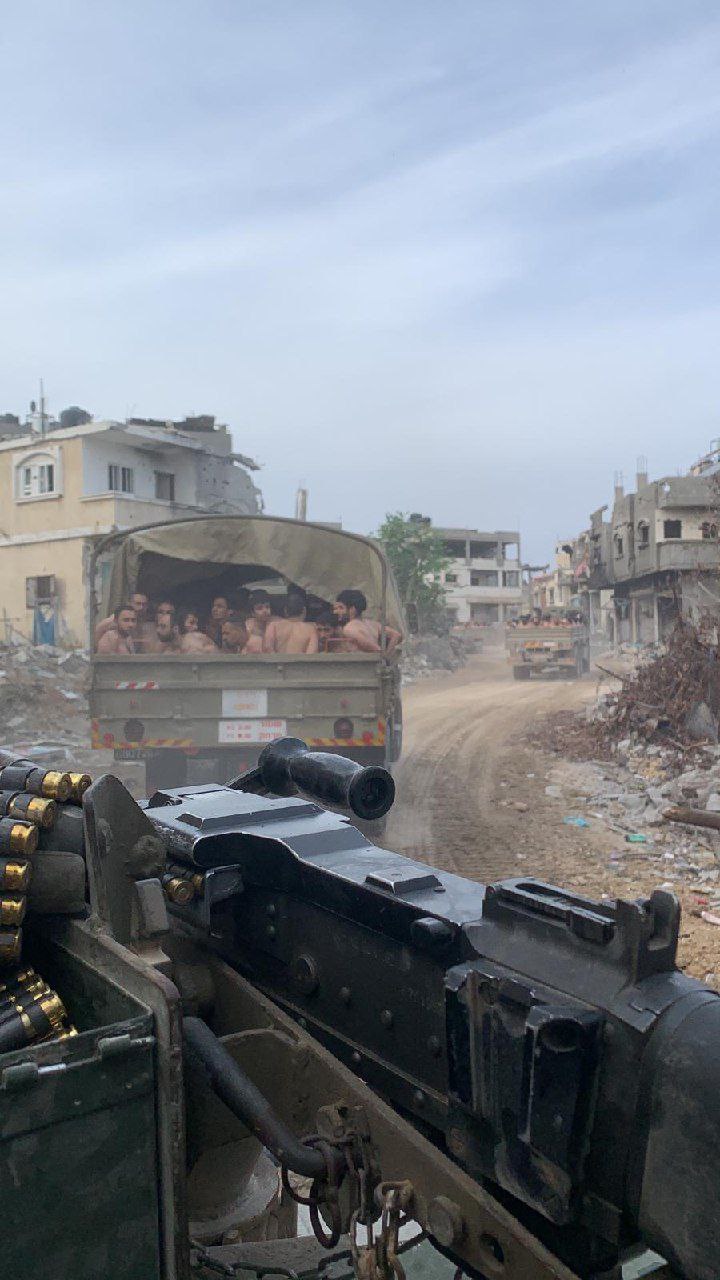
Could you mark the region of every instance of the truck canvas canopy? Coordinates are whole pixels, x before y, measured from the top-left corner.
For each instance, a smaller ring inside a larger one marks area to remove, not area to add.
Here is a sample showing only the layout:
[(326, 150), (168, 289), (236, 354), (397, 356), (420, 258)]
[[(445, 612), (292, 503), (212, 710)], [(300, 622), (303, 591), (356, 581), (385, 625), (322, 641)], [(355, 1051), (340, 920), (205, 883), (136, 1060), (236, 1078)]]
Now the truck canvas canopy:
[(324, 601), (332, 601), (340, 590), (350, 587), (363, 591), (368, 601), (368, 615), (399, 629), (403, 628), (402, 611), (397, 589), (381, 550), (370, 538), (310, 523), (302, 523), (277, 517), (219, 516), (198, 517), (131, 530), (104, 540), (97, 552), (108, 551), (113, 543), (121, 542), (112, 565), (106, 607), (110, 612), (139, 589), (154, 598), (181, 588), (201, 576), (205, 582), (223, 578), (230, 566), (238, 570), (236, 580), (259, 585), (269, 570)]

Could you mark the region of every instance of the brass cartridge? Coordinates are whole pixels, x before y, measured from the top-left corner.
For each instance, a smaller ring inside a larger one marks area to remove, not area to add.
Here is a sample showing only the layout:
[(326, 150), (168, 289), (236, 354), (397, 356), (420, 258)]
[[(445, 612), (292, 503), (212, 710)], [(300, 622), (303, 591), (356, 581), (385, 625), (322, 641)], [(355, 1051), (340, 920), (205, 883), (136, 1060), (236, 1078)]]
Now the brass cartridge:
[(32, 871), (32, 864), (26, 859), (0, 856), (0, 892), (9, 892), (13, 893), (26, 891), (30, 882)]

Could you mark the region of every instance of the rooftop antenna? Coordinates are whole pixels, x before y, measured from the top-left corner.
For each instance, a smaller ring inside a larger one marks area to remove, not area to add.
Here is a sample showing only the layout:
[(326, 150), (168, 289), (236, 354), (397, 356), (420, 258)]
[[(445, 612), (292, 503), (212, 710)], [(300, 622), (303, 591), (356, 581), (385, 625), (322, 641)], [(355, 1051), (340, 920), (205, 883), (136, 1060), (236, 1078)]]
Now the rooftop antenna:
[(39, 412), (40, 436), (44, 438), (46, 434), (46, 421), (45, 400), (43, 379), (40, 377), (39, 386)]

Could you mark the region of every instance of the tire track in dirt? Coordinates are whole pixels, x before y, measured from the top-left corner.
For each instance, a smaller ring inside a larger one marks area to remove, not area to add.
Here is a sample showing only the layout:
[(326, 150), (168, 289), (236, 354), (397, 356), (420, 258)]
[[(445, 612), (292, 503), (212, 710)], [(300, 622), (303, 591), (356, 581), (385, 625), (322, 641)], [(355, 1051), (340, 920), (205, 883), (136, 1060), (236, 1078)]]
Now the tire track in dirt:
[[(460, 672), (411, 686), (405, 693), (406, 750), (395, 772), (399, 797), (389, 823), (386, 844), (409, 855), (432, 861), (460, 874), (485, 880), (530, 870), (520, 864), (533, 856), (528, 842), (537, 829), (537, 811), (545, 797), (541, 779), (529, 780), (537, 755), (522, 745), (522, 733), (535, 725), (538, 715), (563, 707), (577, 708), (593, 696), (595, 684), (589, 681), (516, 683), (510, 677), (503, 657), (497, 652), (477, 656)], [(563, 844), (566, 837), (553, 816), (551, 837)], [(527, 813), (520, 813), (512, 804), (517, 799), (529, 805)]]

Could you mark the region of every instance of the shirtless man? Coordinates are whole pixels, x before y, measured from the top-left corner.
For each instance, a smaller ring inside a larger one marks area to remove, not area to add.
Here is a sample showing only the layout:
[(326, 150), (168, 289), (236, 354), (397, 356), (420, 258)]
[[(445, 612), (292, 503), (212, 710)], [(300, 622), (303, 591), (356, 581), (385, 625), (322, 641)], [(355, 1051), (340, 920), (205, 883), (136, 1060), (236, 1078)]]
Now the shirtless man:
[(192, 608), (186, 608), (180, 614), (178, 626), (178, 646), (179, 652), (184, 654), (215, 653), (219, 650), (209, 635), (200, 630), (198, 614)]
[(153, 654), (178, 653), (178, 646), (175, 634), (175, 608), (173, 603), (169, 601), (161, 601), (158, 605), (156, 611), (156, 621), (152, 640), (147, 643), (144, 652)]
[(251, 653), (258, 654), (263, 652), (263, 645), (266, 630), (271, 621), (277, 620), (273, 616), (271, 598), (267, 592), (260, 590), (251, 592), (249, 601), (251, 612), (246, 624), (248, 638), (243, 652), (247, 654)]
[[(146, 643), (154, 637), (155, 630), (153, 622), (149, 619), (149, 605), (148, 596), (141, 592), (136, 592), (131, 596), (130, 603), (136, 614), (135, 652), (142, 652)], [(95, 632), (95, 640), (98, 645), (100, 639), (110, 631), (115, 630), (115, 615), (111, 614), (96, 625)]]
[(248, 638), (247, 632), (244, 624), (238, 620), (233, 621), (228, 619), (222, 625), (222, 643), (221, 645), (223, 652), (240, 653), (244, 653)]
[(263, 651), (267, 653), (308, 654), (319, 652), (319, 636), (317, 627), (314, 623), (306, 621), (306, 607), (304, 598), (300, 595), (291, 593), (288, 597), (285, 610), (285, 618), (274, 618), (268, 624), (265, 630), (263, 641)]
[(103, 654), (126, 655), (135, 653), (136, 614), (132, 606), (128, 604), (122, 604), (113, 612), (113, 627), (104, 631), (97, 644), (97, 654)]
[(211, 607), (210, 617), (204, 632), (217, 647), (221, 644), (223, 622), (230, 620), (230, 610), (228, 600), (225, 596), (219, 595), (213, 599)]
[[(362, 617), (368, 605), (365, 595), (360, 590), (346, 589), (338, 594), (333, 610), (342, 632), (344, 651), (382, 652), (382, 629), (380, 623)], [(392, 653), (402, 638), (401, 632), (385, 625), (385, 652)]]

